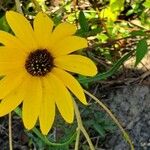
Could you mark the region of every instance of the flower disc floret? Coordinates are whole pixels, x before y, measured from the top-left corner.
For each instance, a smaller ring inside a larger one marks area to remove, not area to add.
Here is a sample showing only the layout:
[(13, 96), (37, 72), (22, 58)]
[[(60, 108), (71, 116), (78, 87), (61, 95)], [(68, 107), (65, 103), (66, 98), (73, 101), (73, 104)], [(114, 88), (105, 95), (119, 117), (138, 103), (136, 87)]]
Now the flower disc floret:
[(53, 59), (50, 53), (45, 49), (41, 50), (42, 49), (37, 49), (39, 50), (36, 50), (30, 53), (25, 63), (25, 67), (28, 73), (34, 76), (44, 76), (52, 70), (53, 66)]

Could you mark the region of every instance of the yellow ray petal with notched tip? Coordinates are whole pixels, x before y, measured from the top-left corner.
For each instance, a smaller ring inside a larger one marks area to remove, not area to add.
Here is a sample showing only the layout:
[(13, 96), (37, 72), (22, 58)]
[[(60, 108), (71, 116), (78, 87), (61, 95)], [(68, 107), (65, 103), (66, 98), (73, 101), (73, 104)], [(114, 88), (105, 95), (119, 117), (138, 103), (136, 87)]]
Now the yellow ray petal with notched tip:
[(73, 35), (76, 31), (76, 27), (74, 25), (67, 23), (62, 23), (60, 24), (56, 27), (52, 33), (52, 37), (51, 35), (50, 40), (49, 47), (52, 51), (54, 46), (55, 48), (55, 44), (57, 44), (59, 40), (66, 38), (65, 37)]
[(79, 55), (64, 55), (66, 56), (61, 56), (54, 59), (54, 62), (55, 66), (56, 66), (65, 70), (76, 73), (87, 76), (92, 76), (96, 75), (97, 71), (96, 65), (95, 65), (93, 61), (92, 62), (89, 58)]
[(54, 57), (55, 57), (68, 54), (80, 49), (85, 48), (88, 46), (87, 41), (86, 39), (80, 37), (74, 36), (71, 36), (67, 37), (62, 40), (56, 44), (53, 48), (53, 53)]
[(21, 41), (21, 42), (25, 44), (28, 49), (26, 50), (30, 51), (36, 49), (37, 49), (37, 42), (36, 42), (33, 30), (28, 20), (22, 15), (16, 12), (12, 11), (8, 11), (7, 13), (6, 11), (6, 19), (11, 28), (15, 34)]
[(51, 73), (49, 74), (51, 75), (46, 76), (49, 78), (47, 78), (49, 82), (48, 83), (53, 86), (52, 87), (54, 92), (55, 101), (58, 109), (61, 115), (64, 119), (66, 122), (71, 123), (73, 122), (74, 116), (73, 100), (69, 92), (63, 84), (61, 80), (59, 80), (56, 76)]
[(53, 27), (53, 22), (45, 13), (39, 12), (36, 16), (34, 20), (34, 32), (38, 42), (39, 47), (43, 48), (47, 48), (47, 46), (50, 42), (49, 39), (51, 35)]
[(40, 128), (42, 132), (44, 135), (48, 134), (48, 133), (51, 128), (54, 121), (55, 113), (55, 103), (54, 99), (53, 90), (51, 86), (51, 83), (50, 85), (46, 78), (43, 78), (42, 81), (42, 92), (43, 90), (42, 95), (42, 103), (40, 111), (39, 120), (40, 124)]
[(22, 101), (22, 99), (16, 94), (19, 94), (15, 92), (13, 93), (12, 93), (5, 98), (5, 100), (2, 100), (0, 104), (0, 117), (6, 115), (15, 109)]
[(0, 31), (0, 43), (4, 45), (9, 48), (13, 48), (19, 51), (22, 51), (23, 54), (26, 50), (27, 51), (28, 48), (27, 48), (25, 44), (24, 46), (22, 42), (21, 44), (21, 41), (14, 36), (4, 31)]
[(23, 121), (25, 128), (27, 128), (29, 130), (33, 128), (36, 122), (39, 115), (42, 102), (42, 89), (41, 82), (40, 78), (34, 77), (29, 76), (28, 78), (28, 82), (27, 84), (29, 85), (27, 89), (24, 90), (26, 90), (26, 94), (25, 94), (23, 102), (22, 115)]
[(3, 99), (0, 104), (0, 116), (3, 116), (9, 113), (15, 109), (23, 100), (26, 90), (28, 85), (24, 83), (26, 83), (27, 82), (23, 82), (19, 87), (14, 90)]
[(21, 84), (24, 79), (25, 75), (23, 72), (18, 72), (20, 73), (16, 72), (12, 72), (7, 75), (1, 80), (0, 81), (0, 99), (3, 99), (4, 98), (11, 92)]
[(58, 68), (54, 68), (52, 71), (53, 74), (57, 76), (70, 91), (84, 104), (88, 104), (87, 103), (83, 89), (76, 79), (71, 75), (65, 71), (62, 70)]

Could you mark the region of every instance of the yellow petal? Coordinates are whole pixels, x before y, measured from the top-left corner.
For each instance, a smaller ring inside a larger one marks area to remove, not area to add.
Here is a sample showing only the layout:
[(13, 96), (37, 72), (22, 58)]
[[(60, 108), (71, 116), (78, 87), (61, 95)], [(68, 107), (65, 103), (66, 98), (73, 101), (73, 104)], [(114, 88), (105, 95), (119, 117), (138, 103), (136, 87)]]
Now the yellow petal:
[(16, 49), (16, 50), (24, 52), (25, 51), (27, 51), (27, 49), (26, 45), (22, 45), (24, 44), (20, 42), (22, 41), (18, 41), (20, 40), (18, 39), (14, 36), (6, 32), (2, 31), (0, 31), (0, 43), (1, 43), (6, 46), (12, 48)]
[(67, 55), (65, 56), (61, 56), (57, 58), (54, 59), (54, 64), (58, 67), (66, 70), (72, 72), (77, 73), (83, 75), (89, 76), (93, 76), (96, 75), (97, 71), (97, 69), (93, 61), (92, 62), (89, 58), (79, 55)]
[(8, 11), (6, 14), (6, 18), (8, 23), (15, 34), (21, 41), (22, 42), (25, 44), (29, 51), (35, 49), (37, 49), (37, 43), (36, 43), (33, 30), (28, 20), (22, 15), (16, 12), (12, 11)]
[(55, 67), (52, 71), (52, 73), (58, 77), (63, 83), (67, 88), (69, 88), (70, 91), (84, 104), (87, 104), (85, 96), (83, 89), (76, 79), (71, 75), (68, 73), (60, 69), (56, 68)]
[(24, 78), (24, 74), (23, 73), (13, 72), (7, 75), (1, 80), (0, 81), (0, 99), (6, 98), (4, 97), (6, 96), (21, 84)]
[(61, 55), (65, 55), (73, 52), (80, 49), (84, 48), (88, 46), (87, 41), (86, 39), (80, 37), (74, 36), (70, 36), (68, 37), (67, 37), (62, 40), (56, 44), (53, 48), (53, 55), (56, 57)]
[(27, 56), (22, 52), (17, 50), (16, 48), (1, 46), (0, 49), (0, 62), (18, 62), (19, 63), (20, 61), (20, 64), (24, 62), (26, 58), (25, 56)]
[(11, 94), (4, 99), (6, 100), (2, 100), (0, 104), (0, 116), (2, 116), (6, 115), (15, 109), (22, 101), (22, 99), (16, 94), (18, 93), (13, 93)]
[(60, 113), (66, 122), (71, 123), (72, 123), (74, 118), (74, 114), (73, 101), (71, 96), (69, 92), (63, 84), (56, 76), (51, 73), (47, 78), (49, 80), (49, 84), (52, 86), (54, 94), (56, 104)]
[(16, 50), (11, 48), (1, 47), (0, 48), (0, 75), (5, 75), (10, 72), (15, 72), (17, 69), (17, 72), (21, 72), (24, 69), (25, 55), (22, 54), (24, 53), (19, 52)]
[(36, 122), (40, 112), (42, 96), (42, 89), (41, 82), (40, 78), (33, 77), (29, 77), (28, 82), (28, 88), (26, 89), (26, 93), (24, 97), (22, 115), (23, 121), (25, 128), (27, 128), (29, 130), (33, 128)]
[(46, 78), (43, 78), (43, 88), (42, 86), (43, 90), (42, 88), (43, 91), (42, 96), (43, 94), (42, 99), (42, 103), (39, 117), (40, 127), (41, 130), (44, 135), (48, 135), (47, 134), (51, 128), (54, 121), (55, 113), (55, 103), (54, 99), (53, 90), (51, 86), (51, 83), (50, 85)]
[(24, 86), (27, 86), (23, 83), (18, 87), (20, 88), (17, 88), (12, 92), (9, 94), (1, 101), (0, 106), (0, 116), (3, 116), (9, 113), (15, 109), (23, 100), (26, 87)]
[(54, 48), (52, 47), (56, 45), (54, 44), (59, 42), (58, 41), (68, 36), (73, 35), (76, 31), (76, 27), (74, 25), (67, 23), (62, 23), (58, 25), (54, 30), (51, 37), (50, 38), (50, 44), (49, 44), (51, 49), (52, 48)]
[(43, 48), (47, 48), (48, 43), (50, 42), (49, 39), (50, 38), (53, 27), (53, 21), (44, 13), (41, 12), (37, 14), (34, 20), (34, 29), (35, 35), (38, 41), (40, 47)]
[(23, 67), (25, 67), (19, 62), (20, 63), (16, 62), (0, 62), (0, 77), (2, 75), (6, 75), (10, 73), (12, 73), (12, 74), (16, 71), (18, 73), (22, 72), (23, 71)]

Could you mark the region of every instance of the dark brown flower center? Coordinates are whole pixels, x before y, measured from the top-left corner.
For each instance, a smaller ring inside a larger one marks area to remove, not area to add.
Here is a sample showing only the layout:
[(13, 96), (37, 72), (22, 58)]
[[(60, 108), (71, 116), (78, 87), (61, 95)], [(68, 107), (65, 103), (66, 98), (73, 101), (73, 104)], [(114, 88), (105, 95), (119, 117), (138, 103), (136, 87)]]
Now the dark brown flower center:
[(33, 76), (44, 76), (52, 70), (53, 66), (53, 58), (49, 52), (47, 51), (49, 50), (43, 49), (39, 49), (37, 50), (36, 50), (30, 53), (26, 60), (25, 65), (25, 67), (28, 73), (29, 73)]

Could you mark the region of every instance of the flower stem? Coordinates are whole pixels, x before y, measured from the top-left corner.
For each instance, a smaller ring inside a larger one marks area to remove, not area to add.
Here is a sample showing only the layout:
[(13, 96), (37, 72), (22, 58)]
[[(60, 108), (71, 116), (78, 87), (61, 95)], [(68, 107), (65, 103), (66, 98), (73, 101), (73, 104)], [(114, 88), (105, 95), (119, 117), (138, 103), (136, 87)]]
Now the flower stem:
[(9, 149), (12, 150), (13, 150), (12, 141), (12, 124), (11, 117), (11, 113), (9, 113)]
[(90, 93), (88, 91), (84, 90), (84, 92), (99, 104), (109, 115), (119, 128), (121, 131), (124, 137), (129, 144), (131, 148), (131, 150), (134, 150), (134, 147), (130, 138), (128, 134), (123, 128), (119, 122), (115, 117), (111, 111), (103, 104), (100, 100)]
[[(39, 138), (46, 144), (50, 146), (62, 147), (68, 145), (73, 141), (74, 141), (76, 136), (76, 132), (73, 133), (70, 138), (68, 138), (65, 142), (61, 143), (56, 143), (52, 142), (45, 136), (35, 127), (31, 130), (35, 133), (33, 134), (36, 134), (38, 138)], [(14, 110), (15, 112), (18, 116), (22, 117), (21, 109), (18, 107)]]
[(78, 150), (79, 146), (80, 134), (81, 131), (78, 127), (77, 129), (77, 134), (76, 138), (75, 149), (73, 150)]
[(75, 113), (76, 115), (78, 125), (78, 129), (80, 129), (84, 135), (90, 147), (90, 150), (95, 150), (95, 149), (89, 136), (82, 123), (82, 122), (79, 110), (77, 104), (74, 102)]

